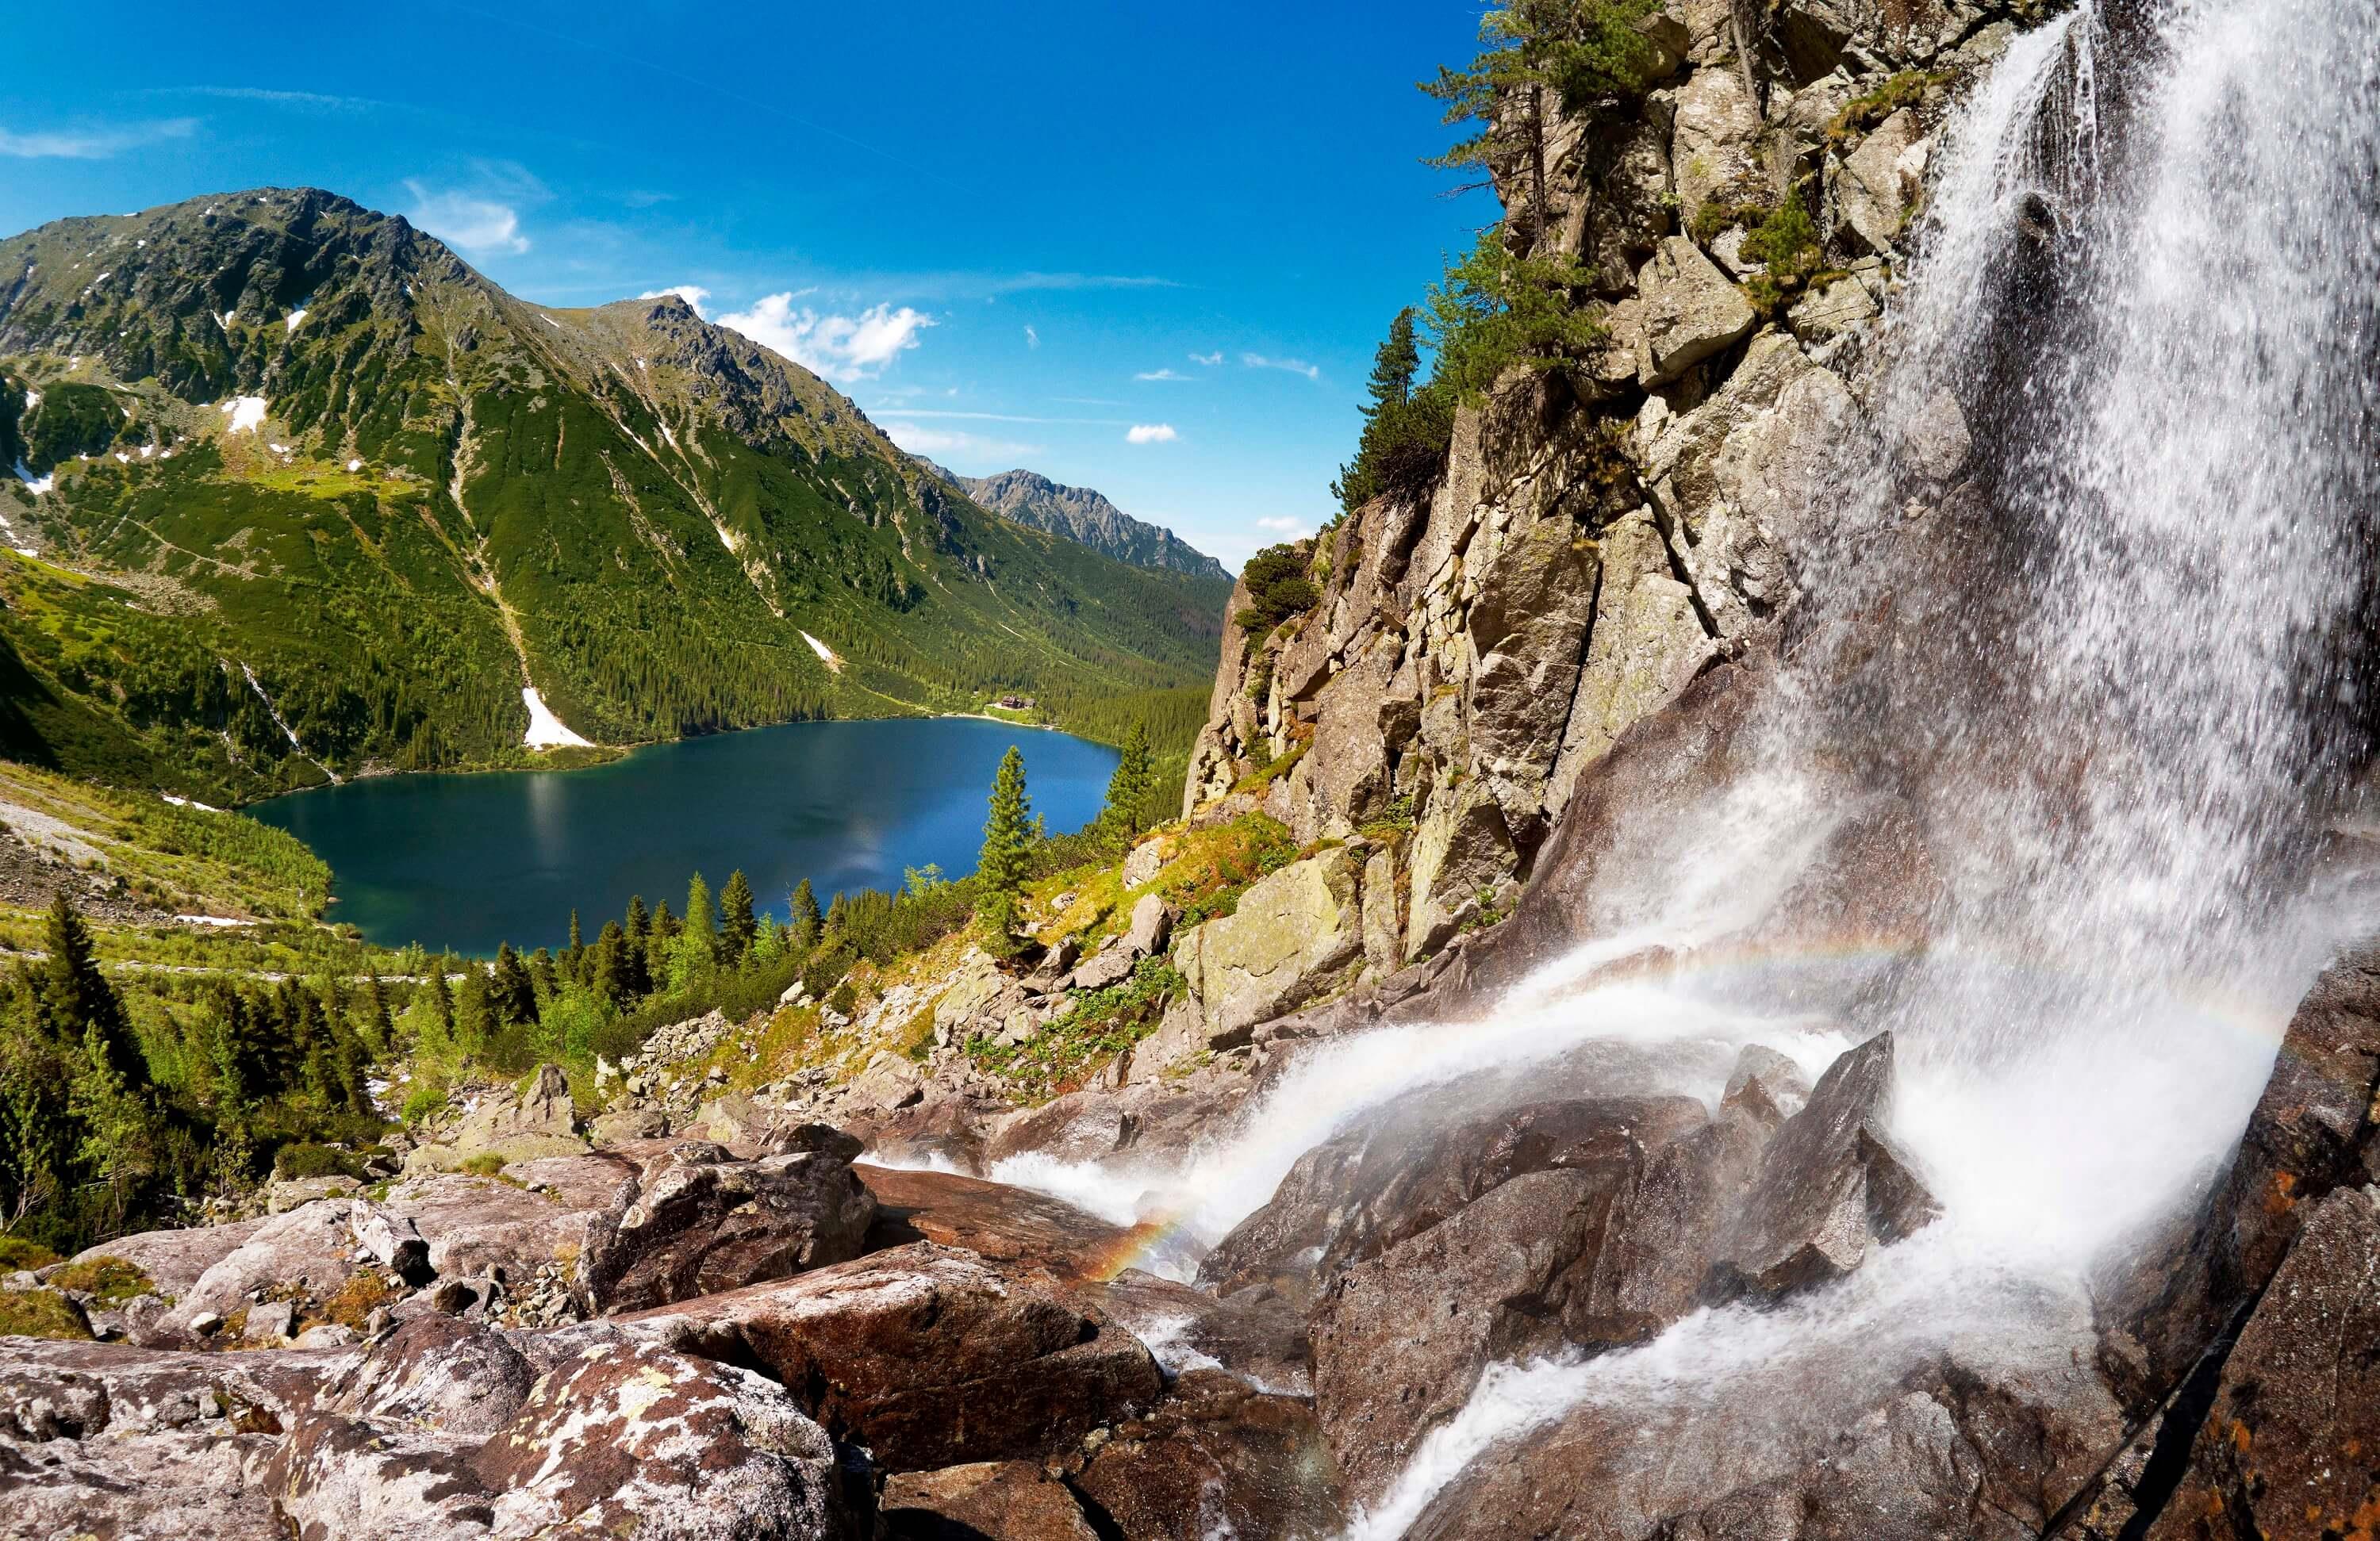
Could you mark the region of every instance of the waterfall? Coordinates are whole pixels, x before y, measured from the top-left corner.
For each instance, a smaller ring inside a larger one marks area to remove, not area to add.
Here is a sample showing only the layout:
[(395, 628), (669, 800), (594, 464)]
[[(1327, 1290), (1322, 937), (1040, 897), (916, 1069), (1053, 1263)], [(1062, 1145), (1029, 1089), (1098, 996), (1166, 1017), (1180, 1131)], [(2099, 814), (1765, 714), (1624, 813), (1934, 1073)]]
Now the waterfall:
[[(1125, 1220), (1159, 1192), (1164, 1213), (1207, 1242), (1265, 1200), (1299, 1153), (1400, 1095), (1442, 1086), (1450, 1105), (1524, 1097), (1531, 1066), (1607, 1045), (1611, 1089), (1714, 1094), (1738, 1045), (1764, 1041), (1819, 1068), (1847, 1043), (1889, 1027), (1902, 1048), (1896, 1125), (1946, 1208), (1945, 1219), (1837, 1285), (1772, 1310), (1702, 1310), (1645, 1346), (1597, 1358), (1497, 1366), (1357, 1532), (1397, 1536), (1472, 1458), (1591, 1401), (1626, 1406), (1646, 1430), (1686, 1440), (1755, 1418), (1778, 1440), (1890, 1385), (1916, 1355), (1957, 1340), (2059, 1363), (2090, 1323), (2089, 1274), (2187, 1201), (2239, 1137), (2294, 1002), (2341, 940), (2369, 930), (2376, 912), (2360, 886), (2324, 877), (2323, 844), (2368, 758), (2380, 392), (2380, 20), (2368, 0), (2090, 0), (2015, 41), (1944, 133), (1912, 264), (1859, 386), (1864, 412), (1815, 506), (1799, 578), (1811, 599), (1754, 726), (1756, 769), (1631, 855), (1614, 930), (1524, 984), (1482, 1024), (1387, 1029), (1319, 1048), (1287, 1073), (1234, 1143), (1196, 1153), (1184, 1171), (1005, 1170)], [(1922, 936), (1887, 967), (1809, 969), (1803, 961), (1592, 987), (1597, 967), (1655, 943), (1682, 954), (1757, 926), (1833, 827), (1882, 798), (1915, 819), (1937, 869)]]

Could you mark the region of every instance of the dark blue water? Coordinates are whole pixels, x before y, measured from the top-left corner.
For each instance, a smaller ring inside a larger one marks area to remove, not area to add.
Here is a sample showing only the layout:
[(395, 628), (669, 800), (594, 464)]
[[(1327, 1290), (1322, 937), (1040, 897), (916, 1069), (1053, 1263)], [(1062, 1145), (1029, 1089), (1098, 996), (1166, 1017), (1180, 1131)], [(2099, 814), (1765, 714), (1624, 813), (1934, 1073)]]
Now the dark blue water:
[(574, 771), (397, 775), (295, 794), (250, 807), (249, 814), (302, 838), (335, 872), (334, 920), (356, 925), (370, 941), (489, 955), (505, 940), (524, 949), (565, 942), (569, 911), (578, 909), (588, 940), (636, 893), (682, 912), (689, 876), (699, 870), (715, 892), (740, 868), (762, 906), (783, 916), (791, 888), (808, 876), (823, 905), (834, 892), (898, 887), (906, 868), (936, 864), (952, 879), (973, 871), (995, 768), (1010, 744), (1023, 749), (1032, 806), (1053, 831), (1075, 830), (1097, 815), (1118, 755), (1113, 748), (1062, 734), (969, 718), (802, 723), (745, 731), (644, 748), (613, 764)]

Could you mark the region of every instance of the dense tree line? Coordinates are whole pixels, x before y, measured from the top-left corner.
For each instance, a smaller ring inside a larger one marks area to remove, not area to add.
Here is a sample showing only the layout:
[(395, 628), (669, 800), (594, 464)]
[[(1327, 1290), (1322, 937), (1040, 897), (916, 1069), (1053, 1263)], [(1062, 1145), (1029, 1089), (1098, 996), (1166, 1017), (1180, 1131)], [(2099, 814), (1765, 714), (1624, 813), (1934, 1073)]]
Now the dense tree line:
[(202, 982), (184, 1008), (140, 1025), (97, 962), (91, 935), (79, 915), (61, 897), (46, 916), (43, 958), (0, 977), (0, 1221), (11, 1234), (66, 1251), (140, 1225), (177, 1223), (180, 1201), (247, 1188), (285, 1148), (327, 1138), (367, 1142), (381, 1129), (368, 1087), (370, 1068), (390, 1050), (393, 1026), (388, 991), (377, 979), (358, 988), (330, 980), (238, 985), (219, 979)]

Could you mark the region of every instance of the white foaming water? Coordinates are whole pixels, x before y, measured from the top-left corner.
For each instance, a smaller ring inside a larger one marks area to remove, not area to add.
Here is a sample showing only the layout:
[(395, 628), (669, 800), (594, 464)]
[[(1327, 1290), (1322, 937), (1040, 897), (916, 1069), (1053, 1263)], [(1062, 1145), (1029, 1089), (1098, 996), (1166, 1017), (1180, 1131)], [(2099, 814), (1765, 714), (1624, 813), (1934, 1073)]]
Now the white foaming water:
[[(1855, 430), (1795, 575), (1819, 612), (1749, 729), (1762, 770), (1717, 794), (1705, 814), (1623, 831), (1593, 902), (1611, 939), (1551, 965), (1479, 1022), (1390, 1028), (1309, 1050), (1228, 1138), (1164, 1171), (1007, 1163), (994, 1174), (1059, 1193), (1121, 1221), (1162, 1215), (1203, 1244), (1266, 1200), (1299, 1155), (1393, 1100), (1611, 1046), (1589, 1091), (1715, 1092), (1738, 1045), (1760, 1040), (1818, 1069), (1857, 1036), (1889, 1027), (1900, 1045), (1895, 1126), (1947, 1213), (1842, 1282), (1770, 1310), (1701, 1311), (1637, 1350), (1494, 1368), (1355, 1528), (1362, 1538), (1399, 1536), (1472, 1462), (1611, 1407), (1645, 1439), (1788, 1450), (1885, 1393), (1920, 1356), (1954, 1352), (2069, 1374), (2091, 1334), (2084, 1278), (2192, 1196), (2235, 1143), (2291, 1008), (2337, 942), (2374, 919), (2362, 890), (2306, 891), (2317, 834), (2368, 753), (2368, 673), (2354, 637), (2376, 604), (2367, 552), (2380, 493), (2380, 14), (2327, 0), (2172, 0), (2119, 13), (2089, 3), (2014, 42), (1944, 136), (1909, 288), (1889, 317)], [(1762, 916), (1863, 801), (1890, 804), (1922, 827), (1940, 890), (1900, 970), (1779, 1010), (1774, 971), (1754, 994), (1696, 963)], [(1949, 401), (1962, 410), (1975, 448), (1955, 494), (1906, 454)], [(1607, 965), (1653, 944), (1684, 954), (1670, 978), (1593, 984)]]

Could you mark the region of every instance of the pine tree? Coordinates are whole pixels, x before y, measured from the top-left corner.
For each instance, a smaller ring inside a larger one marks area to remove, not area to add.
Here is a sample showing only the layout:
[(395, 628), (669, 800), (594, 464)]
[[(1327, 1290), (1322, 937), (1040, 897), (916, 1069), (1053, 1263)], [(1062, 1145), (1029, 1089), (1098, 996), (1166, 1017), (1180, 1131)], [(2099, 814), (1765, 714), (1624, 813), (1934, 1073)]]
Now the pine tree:
[(1019, 944), (1015, 932), (1033, 829), (1022, 752), (1012, 744), (999, 765), (989, 801), (989, 814), (978, 863), (978, 897), (977, 912), (988, 949), (1002, 956), (1013, 955)]
[(88, 929), (65, 895), (55, 898), (45, 921), (45, 944), (48, 954), (36, 979), (36, 997), (44, 1027), (53, 1041), (64, 1044), (91, 1043), (108, 1071), (134, 1089), (149, 1084), (147, 1062), (118, 997), (99, 969)]
[(394, 1049), (395, 1028), (383, 982), (376, 972), (368, 977), (367, 1005), (364, 1030), (369, 1048), (375, 1058), (391, 1057)]
[(466, 1053), (476, 1056), (485, 1054), (495, 1036), (497, 1023), (488, 976), (476, 965), (466, 969), (460, 988), (455, 992), (455, 1040)]
[(1118, 763), (1108, 787), (1103, 809), (1097, 822), (1104, 838), (1119, 845), (1145, 828), (1142, 815), (1145, 801), (1154, 783), (1154, 770), (1145, 725), (1135, 721), (1128, 731)]
[(718, 936), (717, 915), (710, 890), (698, 870), (690, 879), (683, 924), (686, 930), (706, 942), (715, 943)]
[(720, 941), (722, 959), (732, 966), (739, 966), (748, 958), (758, 933), (752, 891), (744, 872), (738, 869), (734, 872), (721, 894), (722, 926)]
[(1527, 249), (1538, 246), (1546, 228), (1548, 158), (1553, 118), (1641, 91), (1643, 71), (1654, 50), (1634, 25), (1659, 6), (1659, 0), (1508, 0), (1486, 12), (1481, 24), (1482, 51), (1464, 70), (1443, 67), (1419, 89), (1446, 105), (1445, 122), (1479, 124), (1474, 135), (1431, 163), (1443, 168), (1483, 169), (1517, 161), (1529, 178), (1526, 194), (1516, 212), (1527, 234)]
[(449, 976), (456, 971), (455, 962), (450, 954), (441, 953), (431, 969), (430, 980), (431, 996), (438, 1025), (449, 1041), (453, 1041), (456, 1018), (456, 1003), (449, 980)]
[(794, 949), (807, 952), (816, 945), (823, 931), (824, 918), (809, 880), (806, 876), (797, 884), (789, 898), (789, 924)]
[(502, 1024), (519, 1025), (535, 1021), (537, 1013), (537, 1001), (533, 982), (518, 953), (507, 941), (501, 944), (488, 988), (489, 1005)]
[(631, 948), (618, 921), (606, 921), (589, 956), (589, 988), (599, 997), (617, 1006), (625, 1006), (635, 996), (631, 968), (631, 956), (641, 956), (640, 951)]
[(1363, 413), (1367, 419), (1410, 401), (1420, 361), (1413, 307), (1400, 309), (1385, 339), (1377, 351), (1374, 368), (1367, 382), (1369, 400)]
[(565, 977), (577, 983), (585, 983), (586, 949), (582, 937), (579, 913), (574, 906), (569, 912), (568, 943), (562, 958), (562, 972)]

